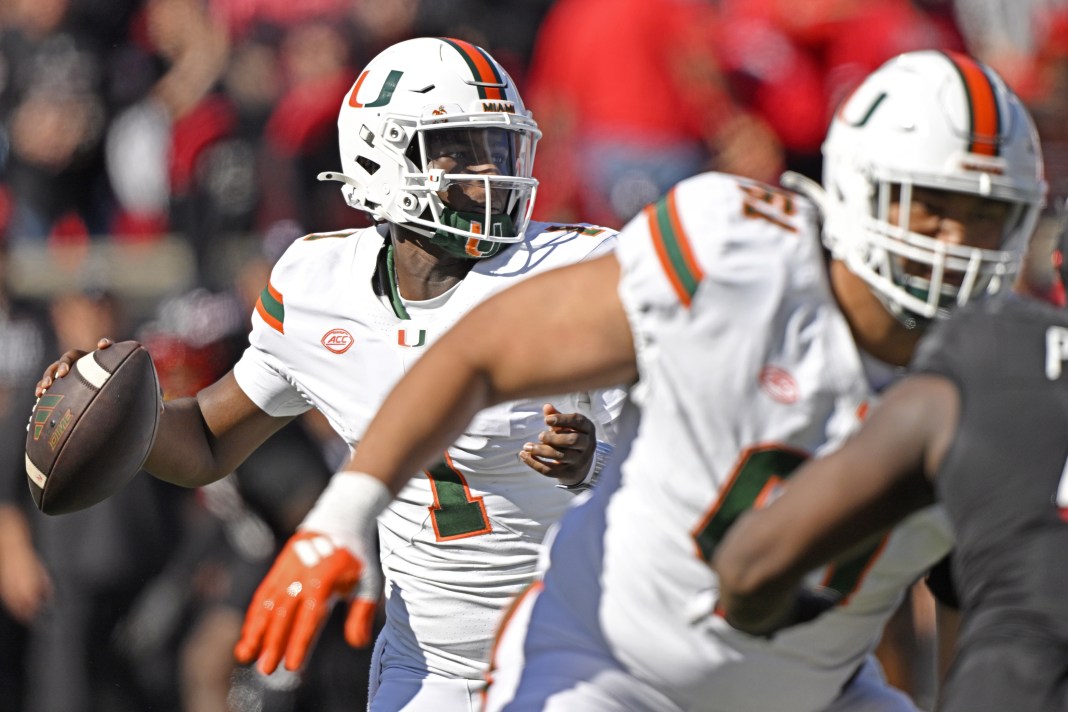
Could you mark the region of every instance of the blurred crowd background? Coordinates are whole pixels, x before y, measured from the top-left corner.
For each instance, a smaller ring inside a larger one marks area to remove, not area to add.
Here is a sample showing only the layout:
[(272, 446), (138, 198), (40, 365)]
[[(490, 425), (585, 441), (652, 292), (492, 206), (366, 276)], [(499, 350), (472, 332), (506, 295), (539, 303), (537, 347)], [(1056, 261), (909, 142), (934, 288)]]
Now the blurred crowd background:
[[(1068, 187), (1068, 0), (257, 0), (3, 0), (0, 4), (0, 569), (0, 712), (361, 710), (366, 681), (367, 652), (346, 650), (332, 626), (306, 673), (261, 677), (229, 660), (245, 604), (266, 567), (346, 452), (322, 421), (310, 416), (287, 428), (235, 474), (211, 487), (186, 492), (140, 476), (119, 496), (80, 514), (48, 519), (34, 511), (26, 490), (22, 448), (35, 382), (46, 364), (67, 348), (92, 349), (98, 337), (138, 338), (152, 351), (168, 398), (191, 394), (229, 369), (245, 342), (251, 309), (275, 259), (296, 236), (367, 224), (317, 172), (338, 168), (336, 118), (340, 102), (361, 67), (385, 46), (421, 34), (462, 38), (486, 48), (509, 70), (544, 132), (534, 169), (540, 185), (534, 217), (557, 222), (580, 220), (618, 227), (678, 180), (713, 168), (773, 182), (785, 168), (819, 178), (821, 141), (835, 104), (866, 74), (899, 52), (924, 48), (966, 51), (993, 65), (1032, 108), (1045, 150), (1052, 205), (1042, 230), (1053, 234)], [(930, 705), (928, 602), (918, 590), (888, 633), (884, 661), (893, 680)], [(1053, 287), (1036, 268), (1035, 291)]]

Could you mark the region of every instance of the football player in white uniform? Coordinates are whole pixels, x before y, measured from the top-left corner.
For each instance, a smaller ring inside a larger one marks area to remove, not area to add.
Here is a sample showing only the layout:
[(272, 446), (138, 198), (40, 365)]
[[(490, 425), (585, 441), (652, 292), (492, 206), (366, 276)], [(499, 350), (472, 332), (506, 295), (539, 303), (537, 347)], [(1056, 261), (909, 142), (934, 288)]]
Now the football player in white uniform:
[[(249, 347), (232, 372), (193, 399), (167, 403), (146, 469), (157, 476), (187, 486), (222, 478), (282, 424), (314, 406), (354, 449), (388, 389), (470, 308), (506, 287), (550, 268), (594, 258), (614, 248), (615, 231), (588, 225), (554, 226), (529, 220), (537, 183), (530, 175), (539, 131), (506, 71), (481, 48), (458, 40), (421, 38), (395, 44), (369, 63), (343, 101), (338, 121), (343, 171), (319, 176), (341, 182), (346, 202), (374, 217), (377, 226), (308, 236), (296, 241), (277, 263), (257, 305)], [(518, 400), (487, 409), (425, 468), (419, 467), (378, 522), (388, 621), (376, 644), (371, 681), (371, 710), (469, 710), (476, 706), (501, 609), (534, 578), (538, 547), (549, 525), (558, 519), (604, 462), (594, 434), (609, 437), (626, 395), (622, 387), (547, 398), (558, 410), (543, 407), (543, 401)], [(335, 594), (355, 597), (345, 627), (352, 644), (366, 643), (379, 586), (365, 560), (371, 550), (352, 545), (318, 526), (322, 514), (313, 514), (286, 546), (253, 599), (236, 656), (270, 674), (284, 657), (287, 669), (298, 670)], [(47, 371), (38, 390), (67, 373), (78, 353), (70, 353)], [(568, 295), (545, 293), (544, 301), (568, 300)], [(339, 496), (328, 489), (319, 509)]]
[[(856, 426), (872, 395), (906, 364), (926, 323), (977, 297), (1008, 290), (1044, 200), (1045, 186), (1037, 136), (1024, 106), (989, 68), (965, 56), (931, 52), (906, 53), (873, 73), (837, 112), (824, 147), (824, 186), (794, 176), (791, 181), (811, 198), (718, 173), (685, 180), (623, 229), (616, 253), (539, 276), (482, 304), (456, 326), (401, 380), (377, 414), (351, 463), (345, 486), (354, 492), (385, 492), (463, 430), (473, 413), (498, 401), (625, 381), (634, 383), (623, 419), (620, 449), (592, 496), (567, 513), (549, 538), (542, 577), (512, 608), (496, 647), (486, 707), (490, 710), (721, 710), (735, 712), (826, 710), (915, 710), (911, 700), (885, 683), (870, 653), (907, 587), (952, 545), (943, 511), (923, 509), (881, 540), (862, 542), (815, 581), (826, 595), (798, 601), (791, 626), (768, 638), (737, 632), (717, 612), (717, 580), (708, 562), (724, 534), (743, 511), (774, 496), (778, 485), (808, 456), (836, 446)], [(380, 506), (355, 498), (318, 516), (339, 537), (359, 538), (359, 524)], [(566, 301), (538, 299), (545, 293), (568, 294)]]

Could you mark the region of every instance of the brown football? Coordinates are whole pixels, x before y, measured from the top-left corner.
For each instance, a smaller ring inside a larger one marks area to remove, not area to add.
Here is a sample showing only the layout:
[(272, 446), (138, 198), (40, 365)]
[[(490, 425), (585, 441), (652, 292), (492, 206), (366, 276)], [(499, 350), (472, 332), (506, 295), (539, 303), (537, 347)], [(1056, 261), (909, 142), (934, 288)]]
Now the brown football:
[(112, 495), (124, 486), (140, 469), (153, 445), (161, 411), (161, 393), (154, 365), (147, 351), (137, 341), (124, 341), (90, 353), (79, 359), (65, 377), (57, 379), (35, 404), (27, 432), (25, 460), (29, 487), (35, 503), (45, 514), (62, 514), (86, 508)]

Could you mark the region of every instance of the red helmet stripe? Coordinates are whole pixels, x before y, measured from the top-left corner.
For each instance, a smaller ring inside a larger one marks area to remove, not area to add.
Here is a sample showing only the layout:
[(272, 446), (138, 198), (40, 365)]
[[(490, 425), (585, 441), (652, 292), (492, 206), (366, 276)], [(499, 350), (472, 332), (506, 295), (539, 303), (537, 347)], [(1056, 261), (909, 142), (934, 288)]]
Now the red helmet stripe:
[(961, 76), (969, 103), (970, 117), (970, 138), (969, 151), (982, 155), (997, 156), (999, 152), (1000, 118), (997, 95), (993, 82), (978, 62), (963, 54), (952, 52), (945, 53)]
[(504, 87), (504, 82), (493, 60), (480, 48), (465, 41), (447, 38), (443, 38), (444, 41), (458, 51), (471, 69), (474, 79), (478, 84), (480, 98), (492, 100), (505, 100)]

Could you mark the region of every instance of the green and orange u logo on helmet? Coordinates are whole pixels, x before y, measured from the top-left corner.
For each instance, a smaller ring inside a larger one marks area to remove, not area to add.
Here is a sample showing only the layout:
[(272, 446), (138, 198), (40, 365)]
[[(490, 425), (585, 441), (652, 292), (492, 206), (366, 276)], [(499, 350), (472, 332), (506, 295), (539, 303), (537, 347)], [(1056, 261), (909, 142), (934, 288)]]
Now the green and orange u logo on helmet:
[[(472, 84), (477, 87), (480, 99), (486, 102), (485, 107), (500, 107), (495, 109), (484, 107), (485, 111), (497, 110), (515, 113), (514, 103), (508, 101), (505, 91), (507, 84), (494, 60), (482, 49), (465, 41), (443, 38), (444, 42), (459, 53), (472, 73)], [(368, 74), (366, 69), (358, 78), (349, 96), (348, 103), (352, 108), (375, 108), (388, 105), (404, 73), (399, 70), (390, 70), (378, 95), (374, 100), (366, 104), (359, 101), (357, 96)]]
[(348, 104), (354, 108), (374, 108), (387, 105), (391, 99), (404, 72), (397, 70), (391, 70), (388, 74), (377, 98), (373, 101), (367, 104), (360, 103), (357, 99), (357, 95), (368, 73), (365, 69), (358, 78), (350, 94)]

